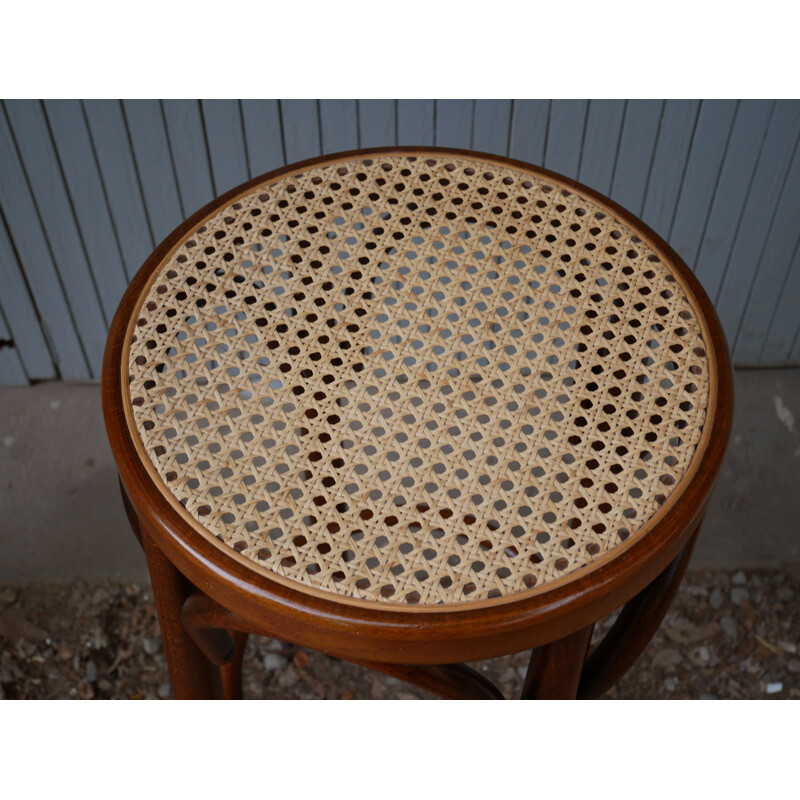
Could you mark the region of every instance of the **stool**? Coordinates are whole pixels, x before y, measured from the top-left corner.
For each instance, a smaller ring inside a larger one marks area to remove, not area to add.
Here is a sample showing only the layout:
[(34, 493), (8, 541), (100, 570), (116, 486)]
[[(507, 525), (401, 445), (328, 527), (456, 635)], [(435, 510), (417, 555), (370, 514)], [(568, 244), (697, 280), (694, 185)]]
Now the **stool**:
[[(505, 157), (436, 148), (390, 148), (326, 156), (279, 169), (230, 191), (193, 215), (158, 247), (133, 280), (112, 323), (103, 369), (104, 414), (129, 519), (146, 553), (175, 698), (239, 697), (245, 636), (263, 634), (367, 666), (449, 698), (503, 698), (495, 686), (463, 663), (532, 649), (522, 698), (598, 698), (632, 665), (657, 629), (682, 577), (728, 442), (733, 410), (732, 368), (720, 324), (707, 296), (679, 256), (642, 222), (603, 196), (567, 178)], [(622, 608), (615, 624), (590, 653), (593, 623)]]

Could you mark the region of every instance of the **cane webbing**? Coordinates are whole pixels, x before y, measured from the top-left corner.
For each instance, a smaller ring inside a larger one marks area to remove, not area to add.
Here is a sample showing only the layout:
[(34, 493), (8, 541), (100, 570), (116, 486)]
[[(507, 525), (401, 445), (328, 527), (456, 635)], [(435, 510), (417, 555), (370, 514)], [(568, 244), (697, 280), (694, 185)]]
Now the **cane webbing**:
[(608, 208), (533, 171), (449, 154), (376, 154), (319, 164), (260, 185), (214, 215), (181, 242), (156, 270), (134, 313), (129, 354), (132, 423), (167, 495), (183, 505), (199, 527), (266, 571), (328, 592), (382, 603), (453, 604), (516, 594), (576, 572), (637, 534), (654, 516), (695, 462), (709, 398), (709, 367), (699, 312), (674, 268), (637, 231), (618, 220)]

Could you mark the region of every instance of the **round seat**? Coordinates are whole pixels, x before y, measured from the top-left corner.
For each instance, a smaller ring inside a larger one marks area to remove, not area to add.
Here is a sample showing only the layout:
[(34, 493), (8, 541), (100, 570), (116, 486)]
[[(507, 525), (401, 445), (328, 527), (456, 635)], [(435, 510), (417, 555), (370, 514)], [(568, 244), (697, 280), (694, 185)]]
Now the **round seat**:
[(608, 200), (562, 177), (507, 159), (455, 151), (396, 148), (326, 157), (277, 171), (232, 191), (195, 215), (162, 244), (134, 281), (114, 323), (105, 369), (107, 414), (113, 415), (123, 480), (135, 505), (163, 523), (174, 556), (191, 571), (213, 562), (220, 599), (231, 599), (234, 585), (275, 604), (362, 623), (406, 626), (415, 641), (441, 635), (442, 613), (482, 614), (528, 624), (535, 615), (582, 609), (567, 627), (587, 620), (587, 593), (608, 612), (624, 582), (628, 599), (673, 558), (711, 490), (730, 427), (730, 365), (716, 317), (704, 293), (680, 259), (644, 225)]

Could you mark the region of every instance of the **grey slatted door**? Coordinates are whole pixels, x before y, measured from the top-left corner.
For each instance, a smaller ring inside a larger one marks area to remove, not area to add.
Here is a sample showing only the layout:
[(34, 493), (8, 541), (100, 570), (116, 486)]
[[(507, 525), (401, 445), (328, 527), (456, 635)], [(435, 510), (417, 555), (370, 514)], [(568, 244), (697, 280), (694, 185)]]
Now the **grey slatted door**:
[(578, 179), (630, 209), (668, 240), (699, 276), (718, 308), (738, 365), (800, 365), (800, 101), (677, 100), (333, 99), (329, 100), (247, 100), (3, 101), (0, 113), (0, 383), (13, 386), (46, 379), (98, 380), (107, 328), (124, 288), (154, 247), (178, 223), (220, 193), (252, 177), (302, 159), (355, 148), (413, 144), (473, 149), (528, 161)]

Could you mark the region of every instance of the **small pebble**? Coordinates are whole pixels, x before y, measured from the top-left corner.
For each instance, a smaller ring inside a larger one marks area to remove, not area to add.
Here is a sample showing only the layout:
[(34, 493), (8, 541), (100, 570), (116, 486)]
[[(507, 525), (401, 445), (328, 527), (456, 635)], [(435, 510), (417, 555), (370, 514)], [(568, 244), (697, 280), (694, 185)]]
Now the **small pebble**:
[(781, 692), (783, 689), (783, 685), (780, 681), (775, 683), (768, 683), (766, 686), (766, 694), (773, 694)]
[(708, 693), (702, 693), (699, 697), (700, 700), (717, 700), (718, 698), (716, 695)]
[(749, 600), (749, 590), (743, 587), (738, 586), (731, 589), (731, 601), (735, 604), (741, 606), (743, 602)]
[(88, 683), (92, 683), (97, 680), (98, 672), (97, 667), (94, 661), (90, 660), (86, 663), (85, 679)]
[(284, 689), (292, 686), (297, 683), (300, 677), (299, 673), (293, 665), (289, 665), (278, 677), (277, 684), (279, 688)]
[(720, 624), (726, 636), (730, 638), (736, 638), (738, 635), (738, 625), (735, 619), (731, 616), (721, 617)]
[(712, 608), (717, 609), (721, 608), (723, 604), (724, 600), (724, 596), (720, 588), (715, 588), (712, 592), (709, 599), (709, 603)]
[(13, 445), (14, 441), (14, 437), (12, 436), (7, 436), (3, 439), (3, 443), (6, 447), (10, 447)]
[(693, 648), (690, 654), (690, 661), (697, 666), (705, 666), (710, 662), (711, 655), (707, 647), (703, 646)]
[(159, 698), (164, 699), (168, 699), (171, 694), (171, 687), (169, 683), (162, 683), (158, 688), (157, 693)]
[(512, 666), (508, 666), (501, 674), (499, 679), (500, 683), (505, 684), (511, 684), (516, 682), (517, 676), (517, 672)]
[(785, 641), (779, 641), (779, 647), (785, 651), (791, 654), (797, 654), (797, 646), (793, 642)]
[(677, 689), (678, 685), (678, 681), (677, 677), (670, 677), (664, 680), (664, 685), (667, 691), (673, 692)]
[(6, 605), (10, 605), (14, 603), (17, 599), (17, 595), (15, 591), (10, 587), (4, 587), (0, 592), (0, 602)]
[(800, 673), (800, 660), (796, 659), (790, 659), (787, 664), (787, 668), (790, 673), (796, 674)]
[(794, 592), (792, 588), (783, 586), (779, 588), (777, 592), (778, 599), (784, 602), (790, 602), (794, 597)]
[(747, 584), (747, 577), (743, 571), (739, 571), (732, 576), (731, 581), (734, 585), (742, 586)]
[(161, 650), (162, 642), (160, 637), (144, 638), (143, 646), (146, 653), (151, 656), (157, 654)]
[(288, 660), (283, 656), (274, 652), (268, 652), (263, 658), (262, 662), (265, 669), (269, 671), (281, 671), (287, 666)]
[(654, 665), (658, 667), (666, 667), (677, 666), (683, 660), (682, 656), (678, 650), (673, 648), (666, 648), (656, 653), (653, 659)]

